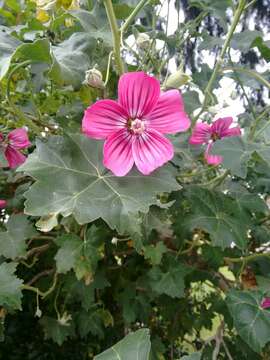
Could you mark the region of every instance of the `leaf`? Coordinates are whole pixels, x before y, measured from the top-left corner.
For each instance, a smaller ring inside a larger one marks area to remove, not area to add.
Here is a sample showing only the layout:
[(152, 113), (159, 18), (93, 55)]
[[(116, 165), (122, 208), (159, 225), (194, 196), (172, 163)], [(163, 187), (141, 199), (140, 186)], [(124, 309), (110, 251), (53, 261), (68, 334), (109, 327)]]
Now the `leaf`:
[(0, 232), (0, 254), (8, 258), (14, 259), (17, 257), (26, 255), (26, 245), (25, 240), (28, 239), (36, 234), (32, 224), (27, 220), (27, 216), (23, 215), (11, 215), (6, 226), (7, 230), (6, 232)]
[(95, 336), (97, 336), (101, 339), (105, 338), (104, 337), (104, 333), (103, 328), (104, 328), (102, 320), (100, 316), (97, 311), (93, 312), (88, 312), (84, 310), (79, 312), (77, 320), (78, 324), (78, 329), (81, 337), (83, 338), (87, 336), (90, 333)]
[(20, 168), (19, 171), (23, 171), (37, 180), (25, 194), (26, 199), (25, 212), (30, 215), (37, 216), (43, 216), (52, 213), (60, 213), (65, 217), (73, 214), (79, 224), (84, 224), (102, 217), (112, 229), (116, 229), (120, 234), (128, 232), (135, 216), (140, 212), (146, 213), (151, 205), (156, 203), (156, 195), (161, 192), (167, 192), (180, 189), (175, 179), (175, 169), (169, 165), (165, 166), (148, 176), (144, 176), (134, 170), (128, 175), (124, 177), (115, 177), (103, 167), (101, 158), (102, 150), (102, 143), (80, 135), (73, 135), (69, 137), (50, 137), (47, 143), (37, 141), (37, 149)]
[(7, 263), (3, 262), (0, 266), (0, 306), (6, 306), (15, 310), (21, 310), (21, 301), (22, 295), (21, 286), (23, 282), (22, 280), (18, 279), (14, 273), (16, 269), (16, 263)]
[(231, 41), (231, 47), (234, 49), (239, 50), (244, 53), (247, 53), (253, 45), (254, 41), (259, 37), (263, 35), (261, 31), (253, 30), (244, 30), (243, 32), (237, 33), (234, 34)]
[(229, 137), (224, 139), (216, 141), (213, 146), (212, 151), (213, 154), (217, 154), (222, 156), (223, 158), (222, 166), (225, 168), (230, 170), (233, 175), (236, 175), (242, 178), (246, 178), (247, 174), (247, 169), (248, 161), (253, 153), (254, 149), (251, 144), (248, 146), (244, 142), (241, 137)]
[[(205, 89), (209, 81), (209, 79), (213, 71), (207, 64), (202, 64), (201, 69), (199, 72), (195, 72), (192, 76), (193, 81), (198, 85), (200, 89), (204, 92)], [(220, 78), (220, 76), (218, 76), (215, 80), (213, 86), (213, 88), (216, 88), (218, 86), (218, 82)]]
[(165, 252), (167, 252), (167, 249), (163, 242), (159, 241), (155, 246), (153, 245), (145, 246), (144, 249), (144, 256), (145, 258), (150, 260), (150, 262), (154, 265), (159, 265), (161, 261), (162, 257)]
[(265, 41), (261, 38), (263, 37), (259, 37), (254, 40), (253, 45), (255, 47), (257, 47), (260, 52), (262, 57), (268, 62), (270, 61), (270, 41)]
[(137, 331), (129, 333), (124, 339), (119, 342), (109, 349), (98, 355), (94, 357), (94, 360), (133, 360), (137, 359), (142, 360), (149, 360), (150, 349), (151, 347), (149, 331), (148, 329), (141, 329)]
[(65, 273), (69, 271), (71, 269), (75, 267), (75, 264), (77, 260), (80, 255), (80, 251), (83, 243), (81, 239), (77, 236), (74, 234), (66, 234), (68, 235), (63, 235), (59, 238), (56, 239), (56, 244), (61, 247), (60, 248), (57, 252), (55, 256), (56, 265), (58, 274), (59, 273)]
[(71, 37), (61, 43), (57, 46), (53, 46), (52, 49), (54, 60), (52, 68), (49, 75), (54, 80), (61, 85), (62, 84), (67, 85), (71, 85), (76, 88), (80, 87), (85, 77), (85, 71), (89, 69), (91, 65), (91, 55), (95, 49), (96, 43), (93, 38), (88, 34), (80, 32), (82, 33), (72, 33)]
[(178, 261), (173, 258), (169, 258), (169, 260), (166, 265), (165, 271), (162, 271), (159, 267), (155, 267), (151, 269), (149, 273), (150, 285), (153, 290), (159, 294), (165, 294), (173, 298), (180, 298), (184, 296), (184, 288), (185, 286), (184, 281), (184, 277), (191, 271), (185, 265)]
[(198, 92), (194, 91), (188, 91), (183, 94), (182, 95), (184, 100), (185, 108), (186, 112), (189, 114), (193, 113), (193, 111), (201, 107), (201, 101), (200, 103)]
[(12, 56), (16, 49), (21, 43), (19, 40), (8, 34), (6, 32), (0, 31), (0, 81), (4, 77), (7, 72), (9, 68)]
[(73, 323), (66, 322), (66, 323), (56, 319), (55, 319), (51, 317), (45, 316), (41, 318), (39, 322), (42, 326), (45, 334), (45, 339), (51, 339), (60, 346), (62, 345), (65, 340), (67, 340), (68, 337), (72, 337), (74, 333), (74, 328)]
[(237, 206), (235, 206), (234, 200), (227, 196), (219, 192), (218, 192), (196, 187), (190, 187), (186, 195), (190, 202), (191, 213), (182, 219), (184, 227), (194, 229), (202, 229), (210, 234), (214, 246), (219, 246), (223, 249), (231, 246), (232, 243), (236, 244), (240, 249), (245, 249), (247, 242), (247, 231), (251, 221), (250, 217)]
[(255, 291), (245, 291), (231, 290), (228, 295), (226, 300), (237, 331), (244, 341), (256, 352), (261, 352), (265, 344), (269, 342), (270, 326), (270, 314), (269, 310), (264, 309), (260, 306), (262, 299), (262, 294)]
[(207, 32), (206, 32), (202, 34), (203, 40), (203, 42), (199, 45), (198, 50), (213, 50), (214, 48), (214, 47), (223, 45), (224, 41), (224, 40), (219, 37), (210, 36)]

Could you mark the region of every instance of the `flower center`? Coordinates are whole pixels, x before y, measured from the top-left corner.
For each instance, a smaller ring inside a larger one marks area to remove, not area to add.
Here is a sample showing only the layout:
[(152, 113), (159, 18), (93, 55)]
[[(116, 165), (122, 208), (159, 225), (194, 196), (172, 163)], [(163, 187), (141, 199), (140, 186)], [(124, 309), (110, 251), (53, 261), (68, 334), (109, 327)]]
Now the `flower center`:
[(214, 141), (219, 140), (221, 138), (217, 133), (213, 133), (211, 136), (211, 139)]
[(129, 119), (128, 123), (128, 127), (132, 133), (137, 134), (142, 134), (144, 132), (145, 128), (145, 126), (144, 121), (136, 118), (134, 119)]

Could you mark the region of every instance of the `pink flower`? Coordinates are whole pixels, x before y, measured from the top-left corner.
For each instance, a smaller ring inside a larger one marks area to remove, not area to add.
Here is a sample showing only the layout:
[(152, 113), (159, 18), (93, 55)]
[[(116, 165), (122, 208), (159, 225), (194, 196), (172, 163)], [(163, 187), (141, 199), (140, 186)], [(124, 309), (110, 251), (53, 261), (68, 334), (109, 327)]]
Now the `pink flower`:
[(224, 138), (224, 137), (239, 136), (241, 135), (241, 131), (239, 126), (234, 127), (230, 128), (233, 121), (232, 117), (228, 117), (224, 118), (220, 118), (215, 121), (210, 125), (206, 123), (197, 123), (194, 128), (191, 136), (188, 143), (196, 145), (207, 144), (205, 154), (205, 158), (208, 164), (215, 165), (219, 165), (223, 160), (222, 156), (211, 154), (211, 151), (213, 144), (216, 140)]
[(108, 100), (101, 100), (86, 109), (82, 123), (82, 130), (87, 136), (97, 139), (105, 139), (104, 150), (104, 166), (111, 170), (116, 176), (124, 176), (129, 172), (135, 163), (140, 172), (147, 175), (168, 161), (172, 159), (174, 152), (172, 144), (163, 134), (172, 134), (185, 131), (190, 127), (190, 121), (185, 112), (182, 98), (180, 94), (177, 90), (171, 90), (164, 93), (160, 93), (160, 84), (155, 78), (149, 76), (143, 72), (133, 72), (122, 75), (119, 81), (118, 88), (118, 101)]
[(0, 209), (1, 209), (5, 208), (7, 204), (6, 200), (0, 200)]
[(23, 149), (24, 149), (30, 146), (31, 144), (28, 138), (27, 132), (24, 128), (20, 128), (12, 131), (7, 135), (6, 140), (3, 135), (3, 134), (0, 133), (0, 146), (3, 150), (6, 158), (8, 162), (10, 168), (14, 168), (20, 165), (25, 161), (26, 157), (18, 150)]
[(264, 309), (270, 308), (270, 299), (268, 296), (266, 299), (265, 297), (261, 303), (261, 307)]

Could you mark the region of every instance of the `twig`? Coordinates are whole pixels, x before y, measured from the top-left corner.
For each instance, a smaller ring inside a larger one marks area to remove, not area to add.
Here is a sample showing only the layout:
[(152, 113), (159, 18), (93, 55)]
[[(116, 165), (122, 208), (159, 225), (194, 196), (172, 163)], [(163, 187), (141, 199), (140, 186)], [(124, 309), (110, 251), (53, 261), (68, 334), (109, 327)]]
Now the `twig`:
[(31, 286), (33, 284), (42, 277), (45, 276), (47, 276), (53, 273), (55, 269), (51, 268), (53, 269), (48, 269), (41, 272), (34, 276), (27, 284), (29, 286)]

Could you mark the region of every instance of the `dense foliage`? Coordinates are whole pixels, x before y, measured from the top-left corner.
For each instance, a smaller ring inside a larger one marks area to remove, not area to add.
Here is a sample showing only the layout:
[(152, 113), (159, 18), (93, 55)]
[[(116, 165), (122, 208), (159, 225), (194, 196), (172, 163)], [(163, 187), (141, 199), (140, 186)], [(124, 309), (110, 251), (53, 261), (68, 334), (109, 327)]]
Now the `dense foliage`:
[[(150, 1), (32, 0), (7, 0), (0, 2), (0, 202), (1, 211), (0, 254), (0, 323), (1, 331), (0, 358), (9, 360), (26, 359), (62, 359), (129, 360), (270, 359), (270, 133), (269, 129), (270, 45), (265, 34), (267, 27), (267, 1), (254, 2), (226, 0)], [(118, 80), (124, 72), (144, 71), (160, 81), (162, 91), (177, 89), (181, 91), (191, 126), (187, 131), (166, 136), (174, 146), (174, 158), (148, 176), (134, 168), (125, 176), (117, 176), (103, 166), (103, 141), (89, 138), (81, 132), (84, 110), (99, 99), (117, 99)], [(243, 112), (234, 118), (235, 136), (228, 135), (228, 128), (216, 131), (214, 121), (226, 104), (220, 100), (217, 91), (225, 79), (234, 79), (235, 90), (227, 95), (236, 106), (243, 106)], [(197, 140), (195, 131), (200, 131), (202, 120), (210, 142)], [(170, 18), (160, 15), (166, 5), (170, 10), (172, 2), (175, 6)], [(168, 34), (169, 24), (173, 17), (177, 25), (175, 32)], [(249, 24), (262, 16), (266, 17), (256, 29)], [(215, 59), (213, 66), (203, 57)], [(172, 67), (173, 61), (178, 66), (177, 72)]]

